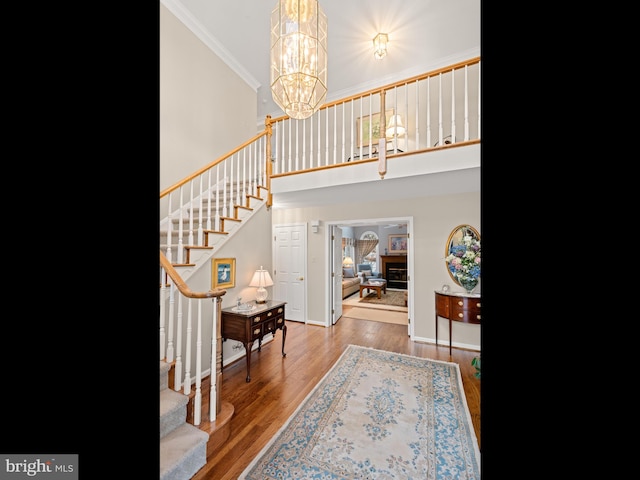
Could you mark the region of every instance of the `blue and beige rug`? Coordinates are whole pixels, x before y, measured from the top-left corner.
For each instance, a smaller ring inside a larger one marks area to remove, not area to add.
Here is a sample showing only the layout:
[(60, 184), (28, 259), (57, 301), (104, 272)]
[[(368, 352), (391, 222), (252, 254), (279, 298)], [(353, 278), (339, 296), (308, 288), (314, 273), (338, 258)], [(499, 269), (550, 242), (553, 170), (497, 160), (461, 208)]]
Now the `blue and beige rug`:
[(287, 479), (415, 479), (480, 479), (480, 453), (465, 397), (458, 364), (349, 345), (337, 362), (291, 416), (286, 423), (238, 478), (248, 480)]

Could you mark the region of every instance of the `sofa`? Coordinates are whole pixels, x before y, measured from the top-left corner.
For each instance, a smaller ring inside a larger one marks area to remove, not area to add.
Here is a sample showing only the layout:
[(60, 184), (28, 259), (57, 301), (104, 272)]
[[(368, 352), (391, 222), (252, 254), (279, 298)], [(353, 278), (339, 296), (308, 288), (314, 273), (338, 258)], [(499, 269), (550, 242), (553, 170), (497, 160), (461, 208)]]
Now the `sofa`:
[(357, 275), (354, 271), (354, 267), (343, 267), (342, 286), (342, 297), (343, 299), (359, 291), (359, 286), (361, 282), (361, 276)]

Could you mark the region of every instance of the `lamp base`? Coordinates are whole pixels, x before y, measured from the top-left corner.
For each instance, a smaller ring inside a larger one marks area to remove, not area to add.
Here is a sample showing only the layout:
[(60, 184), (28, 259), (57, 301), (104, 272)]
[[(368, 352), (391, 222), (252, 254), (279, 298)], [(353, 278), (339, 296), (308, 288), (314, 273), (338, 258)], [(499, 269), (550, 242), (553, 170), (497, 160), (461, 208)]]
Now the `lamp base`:
[(257, 290), (256, 295), (256, 300), (255, 300), (257, 304), (262, 304), (266, 303), (268, 295), (268, 294), (267, 290), (263, 287), (259, 287)]

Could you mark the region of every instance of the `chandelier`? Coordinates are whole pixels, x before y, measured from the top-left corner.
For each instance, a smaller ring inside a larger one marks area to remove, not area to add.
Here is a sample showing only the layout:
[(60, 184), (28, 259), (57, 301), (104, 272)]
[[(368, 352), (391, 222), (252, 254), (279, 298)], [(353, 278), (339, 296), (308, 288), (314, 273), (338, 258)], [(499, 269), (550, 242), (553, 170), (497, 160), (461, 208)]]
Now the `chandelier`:
[(305, 119), (317, 111), (326, 98), (327, 90), (327, 19), (317, 0), (279, 0), (271, 13), (271, 49), (270, 53), (271, 69), (271, 87), (273, 100), (290, 117), (297, 119)]

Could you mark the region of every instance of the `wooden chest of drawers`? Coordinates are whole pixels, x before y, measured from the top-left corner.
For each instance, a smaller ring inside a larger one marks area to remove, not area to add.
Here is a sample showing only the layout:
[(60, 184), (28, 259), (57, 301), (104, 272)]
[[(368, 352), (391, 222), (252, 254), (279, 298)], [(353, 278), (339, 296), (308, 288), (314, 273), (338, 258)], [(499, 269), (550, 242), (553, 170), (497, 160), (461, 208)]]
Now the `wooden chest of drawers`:
[(436, 318), (435, 316), (436, 324), (435, 330), (436, 344), (438, 343), (438, 316), (449, 319), (449, 349), (451, 355), (452, 329), (452, 321), (456, 321), (473, 324), (481, 324), (481, 299), (479, 294), (467, 294), (435, 291)]
[(263, 337), (270, 333), (275, 334), (278, 329), (282, 329), (282, 355), (286, 356), (284, 349), (286, 334), (285, 313), (285, 302), (270, 300), (263, 304), (259, 304), (249, 311), (239, 311), (234, 307), (223, 308), (221, 312), (221, 334), (222, 340), (231, 339), (242, 342), (245, 348), (247, 372), (246, 382), (250, 382), (250, 367), (252, 346), (258, 339), (258, 351), (260, 351)]

